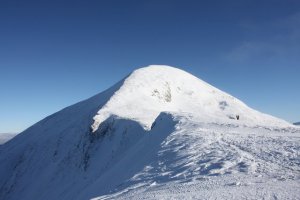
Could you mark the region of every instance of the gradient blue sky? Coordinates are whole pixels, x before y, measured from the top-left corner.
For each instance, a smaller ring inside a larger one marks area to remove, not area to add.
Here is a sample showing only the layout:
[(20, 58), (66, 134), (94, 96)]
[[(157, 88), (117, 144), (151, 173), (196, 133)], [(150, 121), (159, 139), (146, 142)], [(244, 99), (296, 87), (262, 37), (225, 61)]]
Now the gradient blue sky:
[(184, 0), (133, 0), (55, 1), (30, 1), (0, 0), (0, 132), (18, 132), (47, 116), (63, 108), (100, 92), (112, 85), (136, 68), (153, 64), (163, 64), (180, 67), (213, 85), (235, 96), (254, 108), (292, 122), (300, 120), (300, 0), (222, 0), (218, 1)]

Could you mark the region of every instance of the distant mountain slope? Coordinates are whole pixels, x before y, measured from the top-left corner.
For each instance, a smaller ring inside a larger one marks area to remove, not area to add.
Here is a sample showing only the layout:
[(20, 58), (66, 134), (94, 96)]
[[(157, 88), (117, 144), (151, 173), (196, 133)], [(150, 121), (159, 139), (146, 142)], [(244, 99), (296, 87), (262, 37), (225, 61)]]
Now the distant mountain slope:
[(300, 122), (294, 122), (296, 123), (292, 123), (295, 125), (300, 125)]
[(249, 197), (256, 199), (272, 198), (277, 199), (297, 199), (300, 195), (299, 155), (300, 143), (300, 129), (285, 121), (251, 109), (241, 101), (186, 72), (169, 66), (149, 66), (135, 71), (112, 87), (103, 92), (51, 115), (30, 127), (7, 143), (0, 146), (0, 199), (10, 200), (55, 199), (65, 200), (108, 199), (238, 199)]
[(17, 133), (0, 133), (0, 145), (8, 141), (17, 135)]

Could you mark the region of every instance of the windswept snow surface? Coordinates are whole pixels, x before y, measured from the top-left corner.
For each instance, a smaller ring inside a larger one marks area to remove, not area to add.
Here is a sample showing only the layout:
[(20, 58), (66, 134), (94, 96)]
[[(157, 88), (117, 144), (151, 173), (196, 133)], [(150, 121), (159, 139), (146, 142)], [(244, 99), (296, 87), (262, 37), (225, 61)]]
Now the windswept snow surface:
[(201, 116), (208, 121), (222, 122), (234, 119), (239, 115), (241, 123), (245, 124), (258, 125), (288, 126), (289, 124), (286, 122), (256, 111), (248, 107), (244, 103), (230, 95), (227, 94), (186, 72), (179, 69), (167, 66), (160, 66), (154, 65), (148, 67), (142, 68), (135, 71), (126, 79), (121, 87), (98, 112), (94, 119), (94, 123), (92, 126), (94, 133), (98, 128), (98, 126), (110, 116), (115, 115), (125, 118), (131, 119), (136, 121), (143, 125), (146, 129), (150, 128), (152, 123), (159, 114), (164, 111), (175, 112), (186, 112)]
[[(91, 98), (64, 109), (42, 120), (0, 147), (0, 199), (10, 200), (55, 199), (75, 200), (94, 199), (300, 199), (300, 129), (282, 120), (253, 110), (237, 99), (219, 90), (182, 70), (166, 66), (150, 66), (135, 71), (111, 88)], [(236, 120), (236, 115), (240, 115), (240, 120)]]
[[(179, 115), (172, 113), (173, 120), (176, 121), (175, 130), (166, 136), (152, 155), (150, 161), (132, 177), (121, 184), (116, 188), (112, 188), (110, 194), (102, 195), (93, 199), (216, 199), (300, 199), (300, 133), (299, 129), (289, 128), (273, 128), (257, 126), (251, 127), (230, 124), (202, 123), (200, 118), (190, 115)], [(163, 122), (157, 126), (163, 126)], [(144, 148), (152, 148), (146, 145)], [(136, 163), (140, 162), (137, 157)]]

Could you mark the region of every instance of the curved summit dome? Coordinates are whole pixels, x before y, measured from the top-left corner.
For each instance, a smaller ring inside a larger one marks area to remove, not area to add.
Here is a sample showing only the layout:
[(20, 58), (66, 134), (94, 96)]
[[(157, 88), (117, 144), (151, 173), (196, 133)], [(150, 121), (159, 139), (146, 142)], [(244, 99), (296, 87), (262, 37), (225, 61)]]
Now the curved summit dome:
[(150, 66), (138, 69), (132, 72), (124, 81), (120, 88), (114, 93), (106, 104), (100, 109), (95, 117), (92, 127), (94, 133), (101, 123), (111, 116), (116, 116), (122, 118), (127, 118), (137, 121), (147, 129), (149, 129), (154, 120), (161, 112), (184, 113), (190, 113), (201, 118), (206, 121), (217, 122), (221, 121), (226, 122), (239, 119), (238, 123), (257, 125), (259, 124), (266, 125), (285, 126), (289, 125), (287, 122), (256, 111), (252, 109), (236, 98), (216, 88), (185, 71), (173, 67), (162, 65), (150, 65)]

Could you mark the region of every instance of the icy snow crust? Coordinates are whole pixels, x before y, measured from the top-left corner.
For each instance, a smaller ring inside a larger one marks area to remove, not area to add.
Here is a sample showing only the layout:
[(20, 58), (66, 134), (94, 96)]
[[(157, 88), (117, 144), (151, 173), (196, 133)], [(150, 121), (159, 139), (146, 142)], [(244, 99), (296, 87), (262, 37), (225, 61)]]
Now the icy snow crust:
[(186, 72), (179, 69), (168, 66), (151, 65), (153, 66), (141, 68), (133, 72), (124, 82), (122, 86), (98, 112), (94, 118), (94, 122), (92, 126), (93, 132), (97, 130), (100, 124), (108, 118), (113, 115), (123, 118), (131, 119), (136, 121), (149, 130), (156, 117), (163, 111), (191, 113), (202, 117), (202, 120), (214, 122), (225, 122), (235, 120), (238, 114), (240, 118), (240, 123), (250, 125), (289, 126), (290, 124), (282, 120), (277, 119), (273, 117), (256, 111), (248, 107), (244, 103), (230, 95), (227, 94)]
[[(0, 147), (0, 200), (27, 200), (38, 199), (49, 200), (58, 199), (63, 200), (110, 199), (253, 199), (300, 199), (300, 129), (281, 120), (250, 109), (243, 103), (181, 70), (163, 66), (151, 66), (134, 72), (111, 88), (91, 98), (66, 108), (42, 120)], [(228, 118), (236, 114), (240, 114), (240, 120)]]

